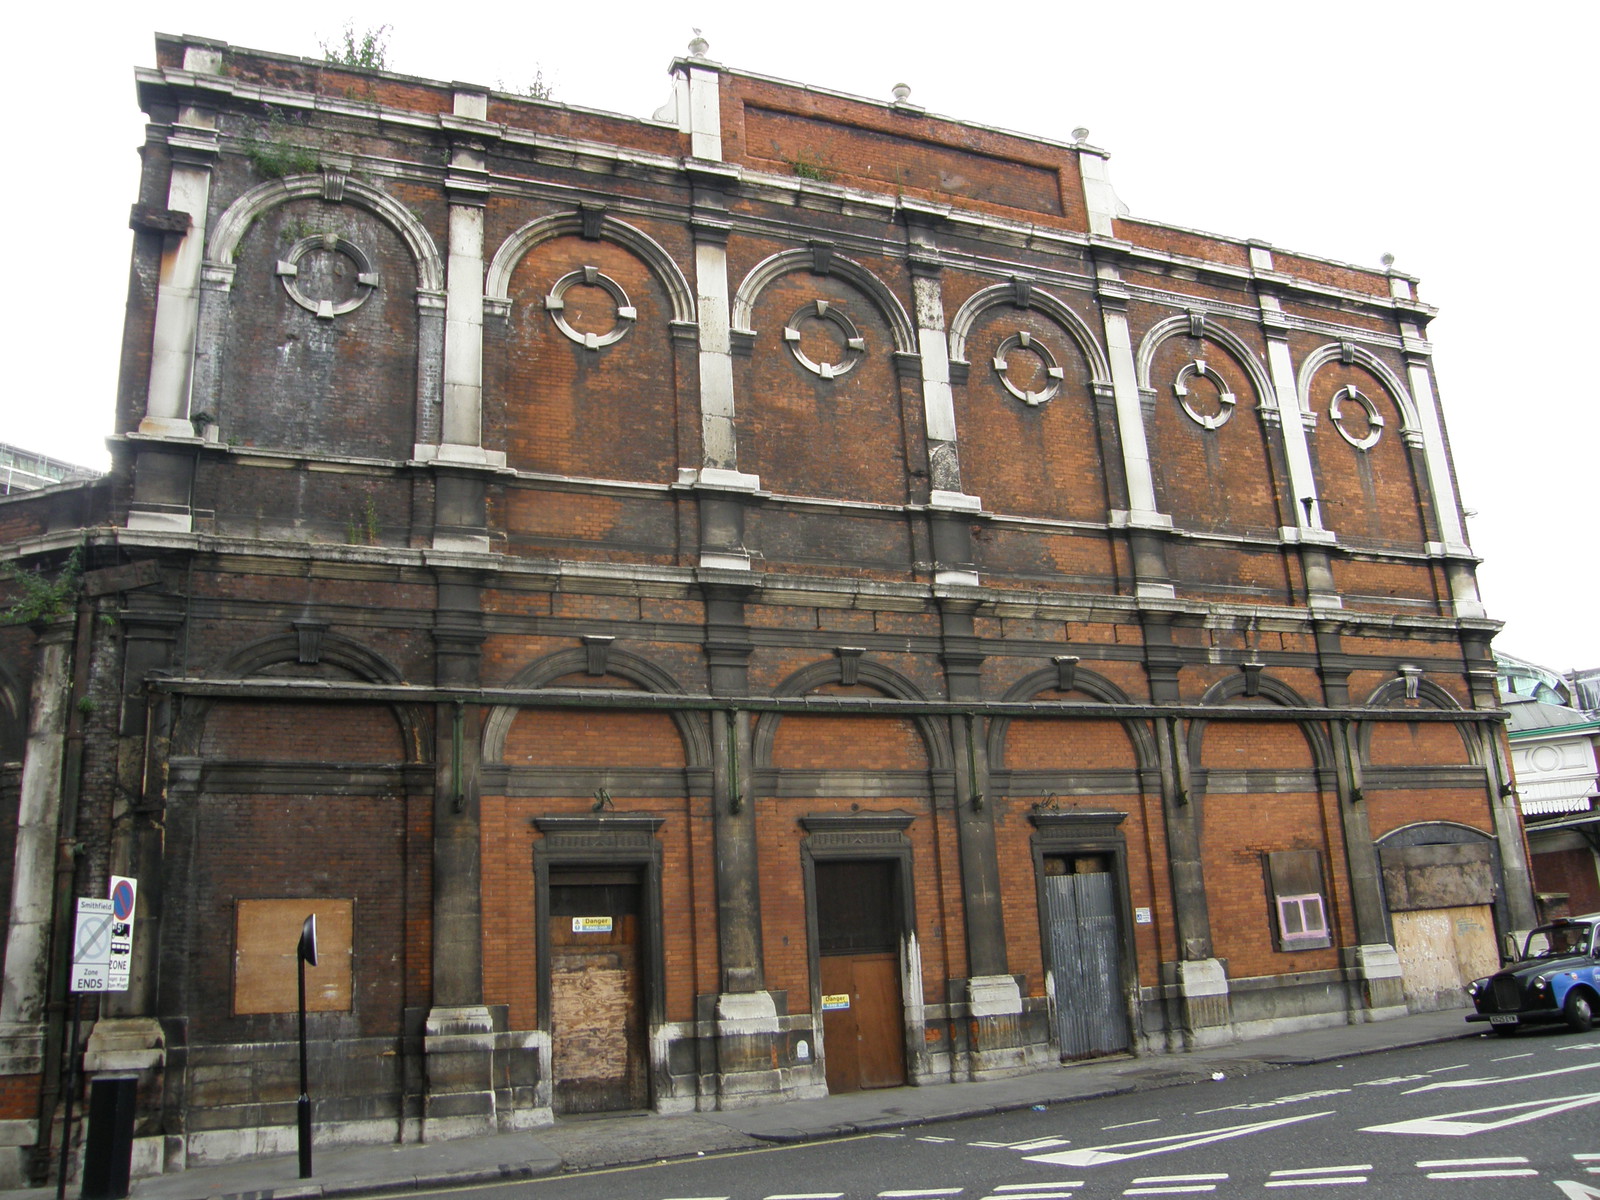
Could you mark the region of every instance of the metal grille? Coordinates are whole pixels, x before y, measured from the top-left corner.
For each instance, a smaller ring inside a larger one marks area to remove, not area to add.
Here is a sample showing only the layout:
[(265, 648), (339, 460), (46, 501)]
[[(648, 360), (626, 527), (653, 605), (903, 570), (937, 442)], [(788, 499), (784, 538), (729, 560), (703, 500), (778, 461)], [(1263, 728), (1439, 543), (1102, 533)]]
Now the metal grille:
[(1057, 1032), (1063, 1057), (1082, 1057), (1120, 1052), (1128, 1048), (1129, 1038), (1126, 1004), (1121, 981), (1121, 949), (1112, 877), (1109, 873), (1049, 876), (1044, 879), (1051, 966), (1056, 998)]
[(1510, 978), (1498, 978), (1493, 981), (1492, 994), (1495, 1011), (1506, 1012), (1513, 1012), (1521, 1009), (1521, 988), (1517, 980)]

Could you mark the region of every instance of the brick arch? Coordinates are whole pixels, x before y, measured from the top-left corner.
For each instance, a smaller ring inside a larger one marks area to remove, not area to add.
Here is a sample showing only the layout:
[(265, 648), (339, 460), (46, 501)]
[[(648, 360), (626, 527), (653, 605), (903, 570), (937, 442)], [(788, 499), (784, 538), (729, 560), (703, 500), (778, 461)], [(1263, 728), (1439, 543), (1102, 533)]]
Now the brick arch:
[[(891, 698), (919, 701), (928, 699), (924, 693), (906, 677), (876, 662), (860, 661), (855, 664), (856, 682)], [(835, 659), (814, 663), (793, 673), (774, 690), (780, 696), (801, 696), (827, 686), (844, 684), (844, 665), (842, 660)], [(920, 735), (929, 770), (949, 770), (953, 768), (953, 755), (947, 740), (933, 720), (923, 716), (907, 717)], [(771, 766), (773, 746), (781, 720), (781, 714), (767, 713), (759, 718), (752, 733), (752, 755), (756, 765)]]
[[(1378, 718), (1361, 721), (1356, 746), (1364, 766), (1410, 762), (1422, 748), (1435, 752), (1429, 756), (1437, 761), (1439, 753), (1459, 751), (1463, 757), (1451, 757), (1452, 761), (1483, 767), (1483, 747), (1470, 722), (1452, 722), (1447, 726), (1455, 732), (1455, 738), (1446, 740), (1442, 735), (1444, 727), (1436, 723), (1388, 721)], [(1431, 680), (1421, 679), (1416, 682), (1417, 706), (1450, 711), (1461, 711), (1461, 705), (1451, 693)], [(1381, 683), (1365, 700), (1366, 707), (1403, 709), (1408, 703), (1405, 695), (1407, 681), (1401, 677)], [(1401, 750), (1390, 749), (1400, 728), (1404, 728), (1410, 745)]]
[[(495, 252), (485, 271), (485, 315), (508, 316), (512, 301), (509, 290), (513, 272), (524, 257), (541, 243), (566, 235), (586, 236), (586, 214), (578, 211), (548, 215), (526, 223), (508, 237)], [(599, 240), (611, 241), (629, 250), (647, 265), (663, 287), (671, 302), (673, 323), (693, 324), (696, 320), (694, 291), (678, 264), (660, 244), (639, 229), (610, 215), (601, 215), (596, 232)]]
[[(399, 669), (381, 654), (345, 636), (325, 630), (320, 641), (315, 669), (326, 676), (330, 668), (367, 683), (400, 684), (405, 681)], [(287, 664), (300, 665), (300, 639), (297, 634), (279, 634), (254, 641), (239, 648), (207, 675), (212, 679), (241, 680), (265, 674), (271, 667)], [(216, 704), (233, 702), (224, 697), (187, 699), (171, 743), (173, 756), (199, 755), (207, 734), (207, 723)], [(402, 760), (411, 764), (429, 761), (426, 715), (416, 705), (397, 703), (386, 706), (394, 718), (402, 748)], [(274, 705), (292, 702), (266, 701)]]
[[(1067, 695), (1080, 694), (1085, 702), (1127, 704), (1133, 702), (1126, 692), (1108, 679), (1079, 665), (1073, 672), (1073, 687)], [(1026, 702), (1048, 691), (1059, 690), (1060, 674), (1055, 668), (1046, 668), (1024, 677), (1009, 688), (1001, 699), (1006, 703)], [(1158, 762), (1157, 749), (1148, 724), (1140, 721), (1129, 720), (1119, 722), (1128, 739), (1138, 770), (1154, 769)], [(988, 759), (992, 769), (1004, 769), (1006, 740), (1014, 717), (997, 717), (990, 724), (987, 746)], [(1070, 708), (1073, 699), (1062, 702), (1062, 707)]]
[[(1255, 393), (1259, 406), (1264, 409), (1275, 407), (1275, 394), (1265, 367), (1248, 344), (1227, 328), (1212, 320), (1203, 320), (1200, 336), (1224, 348), (1245, 372)], [(1147, 392), (1153, 390), (1151, 371), (1155, 357), (1162, 344), (1173, 337), (1191, 332), (1195, 324), (1189, 314), (1184, 314), (1165, 319), (1150, 328), (1141, 341), (1137, 356), (1137, 378), (1139, 387)]]
[(231, 279), (237, 247), (250, 226), (270, 209), (296, 199), (324, 199), (334, 202), (347, 202), (368, 210), (400, 235), (410, 250), (418, 273), (418, 293), (442, 293), (445, 286), (444, 262), (429, 232), (406, 206), (379, 190), (349, 176), (303, 175), (282, 178), (264, 183), (240, 195), (215, 223), (207, 248), (206, 272), (212, 280)]
[[(550, 687), (556, 680), (572, 675), (587, 675), (589, 662), (587, 649), (572, 648), (547, 655), (526, 666), (506, 686), (535, 691)], [(643, 692), (667, 695), (684, 695), (684, 690), (672, 675), (643, 657), (612, 648), (607, 655), (606, 674), (632, 681)], [(702, 715), (674, 710), (669, 713), (681, 741), (686, 765), (692, 768), (707, 768), (712, 761), (709, 732)], [(507, 736), (520, 710), (519, 706), (503, 705), (493, 709), (484, 724), (482, 739), (482, 761), (487, 764), (503, 762)]]
[(1412, 433), (1420, 436), (1421, 427), (1415, 402), (1399, 376), (1380, 358), (1364, 347), (1350, 343), (1328, 343), (1311, 352), (1302, 363), (1296, 379), (1297, 397), (1302, 413), (1312, 414), (1311, 389), (1316, 375), (1330, 363), (1347, 361), (1361, 366), (1374, 377), (1395, 403), (1402, 416), (1402, 433)]
[(753, 325), (755, 304), (765, 290), (783, 276), (800, 271), (814, 271), (819, 274), (839, 276), (868, 298), (891, 329), (895, 353), (914, 354), (918, 352), (918, 339), (909, 316), (890, 288), (870, 270), (847, 258), (831, 254), (821, 263), (816, 251), (808, 248), (783, 251), (770, 256), (752, 268), (738, 288), (732, 303), (731, 322), (734, 333), (753, 337), (756, 332)]
[(949, 353), (952, 364), (964, 364), (968, 337), (979, 319), (993, 308), (1010, 306), (1038, 310), (1059, 326), (1078, 347), (1090, 369), (1092, 386), (1097, 395), (1111, 395), (1112, 384), (1109, 360), (1087, 322), (1062, 300), (1045, 290), (1030, 286), (1022, 287), (1014, 280), (977, 291), (965, 301), (951, 321), (949, 335)]
[[(1203, 751), (1206, 732), (1212, 721), (1249, 722), (1251, 705), (1239, 702), (1247, 699), (1248, 680), (1242, 673), (1224, 678), (1211, 686), (1201, 698), (1201, 704), (1231, 710), (1219, 713), (1215, 718), (1197, 719), (1190, 723), (1187, 745), (1190, 763), (1197, 765), (1204, 764)], [(1272, 721), (1273, 726), (1294, 725), (1304, 737), (1314, 768), (1322, 770), (1331, 769), (1334, 763), (1331, 744), (1325, 730), (1315, 722), (1299, 721), (1294, 722)], [(1258, 679), (1258, 697), (1270, 706), (1293, 707), (1310, 707), (1309, 702), (1290, 686), (1263, 672)]]

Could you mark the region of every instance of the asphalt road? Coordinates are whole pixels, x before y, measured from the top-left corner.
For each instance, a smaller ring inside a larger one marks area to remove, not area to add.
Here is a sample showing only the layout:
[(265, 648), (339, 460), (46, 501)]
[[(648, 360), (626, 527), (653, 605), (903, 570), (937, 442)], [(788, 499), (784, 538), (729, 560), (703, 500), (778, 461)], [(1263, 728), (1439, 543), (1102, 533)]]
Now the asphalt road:
[(1503, 1038), (1489, 1036), (1321, 1065), (875, 1135), (450, 1192), (509, 1200), (1058, 1200), (1151, 1196), (1269, 1197), (1290, 1194), (1399, 1200), (1549, 1197), (1553, 1200), (1600, 1200), (1600, 1032), (1580, 1036), (1555, 1028)]

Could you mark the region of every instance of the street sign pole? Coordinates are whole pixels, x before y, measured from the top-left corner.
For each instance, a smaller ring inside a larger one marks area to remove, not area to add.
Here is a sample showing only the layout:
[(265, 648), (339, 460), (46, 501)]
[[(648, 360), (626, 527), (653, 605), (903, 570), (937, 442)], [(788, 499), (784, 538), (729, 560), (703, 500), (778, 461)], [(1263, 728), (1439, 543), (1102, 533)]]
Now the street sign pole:
[(64, 1200), (69, 1166), (74, 1102), (77, 1085), (78, 1042), (80, 1030), (82, 991), (72, 992), (73, 1009), (66, 1074), (65, 1107), (56, 1193), (56, 1200)]
[(311, 914), (303, 924), (297, 951), (298, 969), (298, 1017), (300, 1092), (297, 1104), (299, 1167), (300, 1179), (312, 1178), (312, 1138), (311, 1105), (308, 1088), (305, 978), (307, 965), (317, 965), (315, 915)]

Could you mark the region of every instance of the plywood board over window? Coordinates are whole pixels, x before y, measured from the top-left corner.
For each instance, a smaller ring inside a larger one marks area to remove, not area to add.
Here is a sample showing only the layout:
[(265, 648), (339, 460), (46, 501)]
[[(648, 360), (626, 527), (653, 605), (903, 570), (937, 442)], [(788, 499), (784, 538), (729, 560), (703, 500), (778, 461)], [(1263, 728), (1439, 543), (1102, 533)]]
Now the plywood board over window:
[(296, 1012), (298, 1008), (297, 951), (303, 921), (312, 914), (317, 918), (317, 965), (306, 969), (306, 1005), (308, 1012), (351, 1010), (352, 982), (353, 905), (352, 899), (318, 899), (254, 899), (237, 901), (235, 946), (234, 1011), (236, 1015)]

